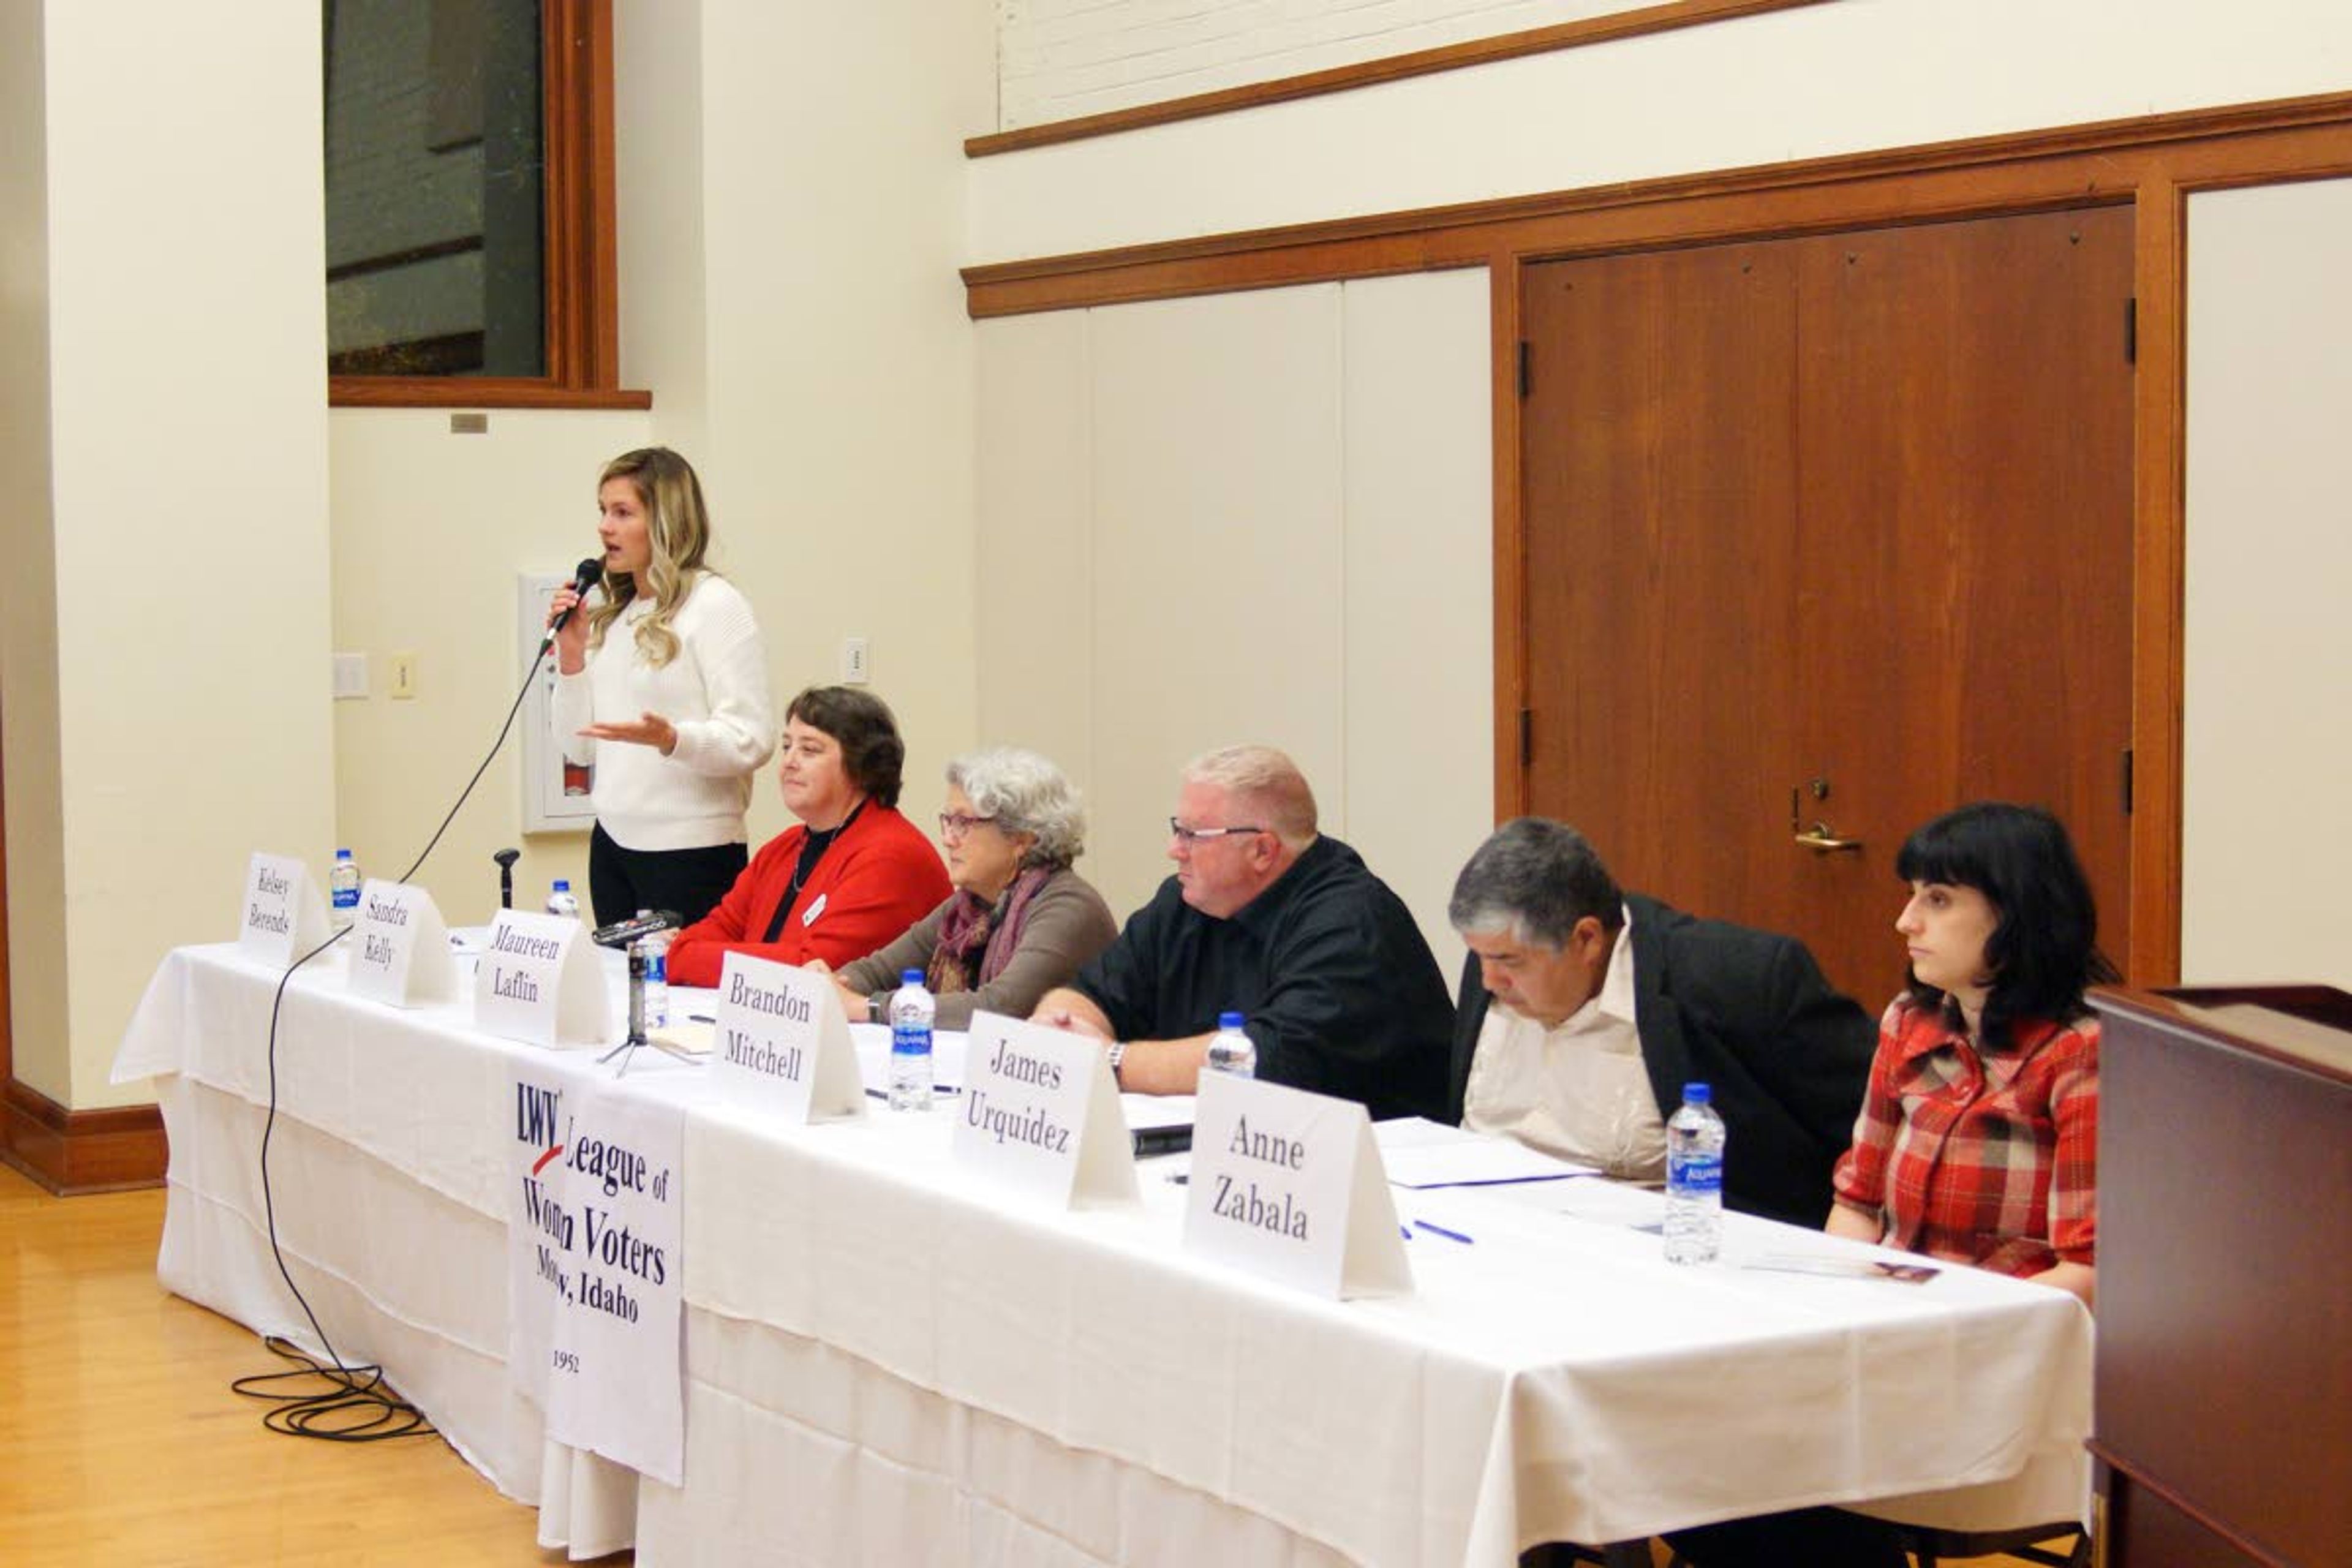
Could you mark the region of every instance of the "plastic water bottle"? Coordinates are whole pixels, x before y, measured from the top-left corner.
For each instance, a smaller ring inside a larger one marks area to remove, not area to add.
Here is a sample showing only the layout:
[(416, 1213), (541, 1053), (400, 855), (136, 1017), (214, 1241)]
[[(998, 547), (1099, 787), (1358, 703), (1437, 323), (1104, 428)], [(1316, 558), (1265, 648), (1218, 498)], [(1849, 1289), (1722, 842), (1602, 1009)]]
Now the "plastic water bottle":
[(1256, 1060), (1255, 1043), (1244, 1029), (1244, 1018), (1241, 1012), (1227, 1011), (1220, 1013), (1218, 1030), (1208, 1045), (1205, 1065), (1211, 1070), (1245, 1079), (1255, 1078)]
[(354, 860), (350, 848), (338, 848), (329, 881), (333, 929), (338, 931), (348, 930), (357, 919), (362, 879), (362, 869)]
[(923, 983), (923, 970), (909, 967), (902, 972), (900, 988), (894, 994), (888, 1008), (892, 1029), (887, 1103), (892, 1110), (928, 1110), (931, 1104), (933, 1026), (936, 1011), (935, 1000)]
[(579, 915), (579, 905), (567, 879), (555, 879), (544, 910), (549, 914), (577, 919)]
[(1665, 1258), (1672, 1263), (1704, 1263), (1715, 1261), (1720, 1254), (1722, 1231), (1722, 1185), (1727, 1130), (1721, 1118), (1712, 1108), (1710, 1086), (1702, 1082), (1685, 1084), (1683, 1104), (1666, 1123), (1667, 1178), (1664, 1236)]
[[(667, 974), (667, 954), (671, 933), (667, 931), (656, 931), (638, 939), (636, 945), (644, 955), (643, 1007), (643, 1023), (648, 1028), (663, 1027), (669, 1022)], [(640, 909), (637, 912), (639, 919), (651, 918), (652, 910)]]

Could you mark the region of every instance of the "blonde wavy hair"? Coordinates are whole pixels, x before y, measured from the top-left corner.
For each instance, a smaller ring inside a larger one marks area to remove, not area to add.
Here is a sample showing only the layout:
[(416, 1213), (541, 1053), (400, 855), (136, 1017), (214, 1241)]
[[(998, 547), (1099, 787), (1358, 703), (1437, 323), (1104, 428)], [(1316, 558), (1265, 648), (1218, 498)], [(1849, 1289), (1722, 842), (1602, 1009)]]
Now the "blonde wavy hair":
[(645, 510), (650, 557), (641, 584), (631, 574), (604, 573), (603, 600), (590, 614), (590, 647), (600, 648), (609, 626), (641, 593), (651, 597), (654, 609), (635, 627), (635, 645), (650, 665), (660, 668), (677, 656), (681, 645), (670, 624), (690, 592), (695, 574), (701, 572), (709, 540), (709, 521), (699, 480), (688, 461), (667, 447), (648, 447), (626, 452), (605, 465), (596, 489), (615, 479), (627, 479)]

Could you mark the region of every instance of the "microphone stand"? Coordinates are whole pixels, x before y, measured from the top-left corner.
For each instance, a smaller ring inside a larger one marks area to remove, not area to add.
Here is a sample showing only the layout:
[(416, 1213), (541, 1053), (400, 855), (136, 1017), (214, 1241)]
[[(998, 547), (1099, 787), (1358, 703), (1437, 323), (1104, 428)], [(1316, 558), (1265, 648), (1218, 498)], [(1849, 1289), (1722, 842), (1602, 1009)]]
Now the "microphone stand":
[(491, 857), (499, 868), (500, 908), (507, 910), (512, 910), (513, 880), (513, 868), (520, 857), (520, 850), (511, 847), (495, 851)]
[(661, 910), (594, 930), (591, 940), (600, 945), (624, 947), (626, 953), (628, 978), (626, 1037), (597, 1060), (599, 1066), (619, 1056), (622, 1059), (614, 1077), (625, 1075), (636, 1049), (651, 1043), (645, 1024), (645, 986), (650, 963), (642, 939), (659, 931), (680, 930), (684, 922), (675, 911)]

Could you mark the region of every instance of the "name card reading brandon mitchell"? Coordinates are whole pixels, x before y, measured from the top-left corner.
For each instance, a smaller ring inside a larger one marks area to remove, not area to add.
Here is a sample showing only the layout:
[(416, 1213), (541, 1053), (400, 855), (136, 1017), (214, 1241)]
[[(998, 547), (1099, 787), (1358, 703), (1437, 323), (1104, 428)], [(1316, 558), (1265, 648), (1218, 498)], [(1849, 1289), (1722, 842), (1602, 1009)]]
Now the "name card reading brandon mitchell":
[[(763, 1075), (798, 1082), (802, 1074), (803, 1052), (797, 1045), (781, 1051), (771, 1042), (731, 1026), (725, 1031), (721, 1047), (725, 1062)], [(808, 1000), (786, 991), (758, 986), (739, 973), (731, 974), (726, 1003), (797, 1024), (808, 1024), (814, 1016)]]
[[(1071, 1129), (1052, 1119), (1045, 1106), (1036, 1104), (1014, 1110), (991, 1104), (985, 1089), (974, 1089), (966, 1096), (965, 1115), (967, 1123), (990, 1134), (999, 1144), (1008, 1142), (1027, 1144), (1055, 1154), (1067, 1152)], [(1049, 1090), (1059, 1089), (1063, 1082), (1060, 1066), (1017, 1050), (1010, 1041), (1000, 1041), (988, 1070), (1011, 1081)]]
[[(1236, 1191), (1234, 1176), (1220, 1173), (1211, 1206), (1213, 1215), (1305, 1242), (1308, 1236), (1307, 1215), (1286, 1188), (1273, 1195), (1262, 1194), (1255, 1179)], [(1303, 1142), (1271, 1133), (1251, 1131), (1245, 1116), (1238, 1118), (1227, 1151), (1239, 1158), (1297, 1173), (1303, 1170), (1306, 1151)]]

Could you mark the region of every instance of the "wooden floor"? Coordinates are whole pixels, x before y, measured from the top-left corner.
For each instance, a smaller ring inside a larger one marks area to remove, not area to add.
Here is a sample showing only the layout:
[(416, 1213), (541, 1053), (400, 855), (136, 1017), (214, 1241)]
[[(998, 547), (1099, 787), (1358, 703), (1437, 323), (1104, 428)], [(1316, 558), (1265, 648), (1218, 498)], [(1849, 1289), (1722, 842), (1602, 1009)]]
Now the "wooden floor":
[[(8, 1568), (79, 1568), (96, 1563), (186, 1568), (267, 1564), (433, 1564), (436, 1568), (506, 1568), (565, 1560), (536, 1546), (534, 1511), (504, 1500), (437, 1437), (352, 1446), (293, 1438), (264, 1430), (260, 1405), (229, 1392), (232, 1379), (280, 1368), (249, 1331), (163, 1291), (153, 1272), (164, 1205), (160, 1190), (58, 1200), (0, 1164), (0, 1563)], [(614, 1568), (632, 1563), (624, 1552), (599, 1563)]]
[(249, 1331), (163, 1291), (154, 1272), (164, 1202), (161, 1190), (58, 1200), (0, 1164), (0, 1563), (10, 1568), (83, 1568), (87, 1565), (433, 1564), (437, 1568), (505, 1568), (564, 1560), (535, 1545), (535, 1511), (503, 1499), (437, 1437), (352, 1446), (278, 1436), (262, 1428), (260, 1405), (229, 1392), (232, 1378), (279, 1369)]

